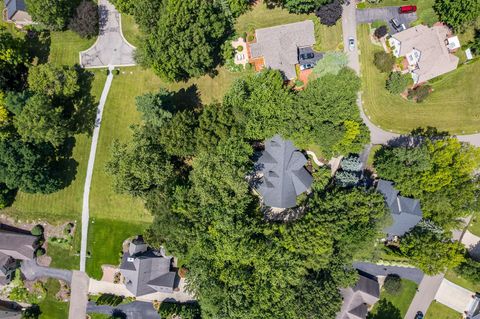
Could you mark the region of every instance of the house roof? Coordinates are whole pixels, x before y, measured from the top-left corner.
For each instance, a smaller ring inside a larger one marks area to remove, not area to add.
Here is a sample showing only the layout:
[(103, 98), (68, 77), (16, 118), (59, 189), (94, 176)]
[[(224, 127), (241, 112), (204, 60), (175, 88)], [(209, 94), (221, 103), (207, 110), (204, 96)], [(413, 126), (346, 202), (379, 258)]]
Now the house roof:
[(402, 236), (421, 221), (423, 214), (421, 209), (419, 200), (400, 196), (398, 190), (395, 189), (392, 182), (384, 180), (379, 180), (377, 186), (377, 190), (383, 194), (386, 203), (391, 213), (393, 220), (393, 224), (384, 230), (389, 236)]
[(268, 28), (256, 29), (256, 43), (250, 44), (251, 58), (258, 58), (263, 57), (265, 62), (265, 66), (273, 69), (277, 69), (281, 71), (287, 79), (292, 79), (296, 77), (296, 73), (295, 66), (298, 62), (298, 48), (315, 45), (314, 26), (313, 21), (307, 19), (306, 21), (282, 25)]
[(0, 252), (4, 254), (8, 255), (16, 259), (25, 260), (34, 258), (34, 254), (36, 247), (37, 237), (31, 235), (19, 233), (3, 229), (2, 230), (0, 226)]
[(26, 6), (24, 0), (4, 0), (4, 5), (6, 9), (7, 15), (7, 19), (9, 19), (10, 21), (17, 11), (26, 11)]
[(172, 258), (162, 256), (159, 252), (146, 248), (142, 251), (137, 251), (134, 255), (129, 252), (124, 253), (120, 267), (120, 271), (125, 278), (125, 287), (136, 296), (140, 296), (156, 292), (165, 288), (173, 290), (176, 276), (176, 272), (171, 271), (171, 266)]
[(435, 26), (431, 28), (424, 25), (418, 25), (395, 34), (391, 36), (400, 42), (400, 47), (399, 56), (404, 56), (416, 49), (420, 52), (420, 56), (417, 69), (413, 71), (417, 78), (417, 83), (425, 82), (440, 75), (456, 69), (459, 61), (459, 58), (450, 53), (447, 47), (446, 41), (448, 37), (449, 30), (443, 26)]
[(304, 166), (307, 162), (306, 158), (301, 152), (296, 149), (291, 141), (282, 139), (279, 135), (276, 135), (265, 142), (265, 150), (256, 163), (257, 170), (261, 171), (263, 175), (257, 188), (263, 198), (264, 204), (271, 207), (284, 208), (290, 208), (296, 206), (296, 197), (307, 190), (310, 186), (313, 179)]
[(341, 310), (337, 315), (336, 319), (365, 319), (368, 312), (368, 306), (375, 304), (379, 300), (380, 294), (380, 289), (378, 281), (374, 278), (370, 278), (363, 274), (360, 274), (359, 279), (355, 286), (340, 290), (343, 298), (343, 302)]

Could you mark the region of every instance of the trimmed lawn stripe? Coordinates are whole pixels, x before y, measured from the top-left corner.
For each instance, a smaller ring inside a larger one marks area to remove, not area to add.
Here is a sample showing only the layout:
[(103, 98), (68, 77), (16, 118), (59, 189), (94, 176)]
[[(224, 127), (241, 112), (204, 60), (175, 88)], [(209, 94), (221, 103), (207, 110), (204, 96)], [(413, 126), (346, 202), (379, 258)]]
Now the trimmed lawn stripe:
[(403, 319), (412, 301), (417, 289), (417, 284), (409, 280), (402, 279), (402, 288), (401, 292), (396, 295), (389, 294), (383, 289), (382, 289), (379, 302), (377, 302), (370, 313), (368, 318), (375, 319)]
[(50, 51), (49, 62), (58, 65), (72, 65), (80, 63), (79, 52), (87, 49), (91, 47), (95, 42), (97, 38), (87, 39), (81, 38), (79, 35), (72, 31), (68, 31), (56, 32), (51, 32), (51, 42)]
[(478, 100), (480, 89), (476, 79), (480, 71), (480, 62), (477, 61), (466, 65), (460, 66), (457, 70), (444, 75), (434, 80), (432, 85), (434, 92), (422, 103), (415, 103), (404, 99), (398, 95), (392, 95), (385, 89), (386, 73), (380, 73), (373, 63), (373, 56), (376, 51), (382, 50), (382, 48), (371, 43), (369, 35), (369, 25), (361, 25), (358, 30), (359, 42), (361, 53), (362, 84), (364, 107), (365, 112), (375, 124), (384, 129), (406, 134), (415, 128), (431, 126), (436, 127), (440, 130), (448, 131), (453, 134), (464, 134), (475, 133), (480, 130), (480, 104)]
[(434, 300), (431, 304), (425, 316), (425, 319), (458, 319), (462, 318), (462, 315), (454, 310), (442, 304), (437, 302)]
[(464, 278), (457, 274), (454, 270), (451, 269), (446, 272), (445, 277), (448, 280), (462, 287), (474, 292), (480, 291), (480, 282), (472, 282)]

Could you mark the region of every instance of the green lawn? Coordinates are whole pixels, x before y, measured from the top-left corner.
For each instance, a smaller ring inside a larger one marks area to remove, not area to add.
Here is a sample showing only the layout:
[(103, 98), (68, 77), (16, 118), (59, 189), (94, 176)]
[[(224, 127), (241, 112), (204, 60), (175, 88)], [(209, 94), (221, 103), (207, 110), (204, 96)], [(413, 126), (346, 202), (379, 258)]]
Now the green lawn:
[(90, 220), (88, 242), (89, 240), (89, 246), (90, 258), (87, 259), (86, 272), (92, 277), (99, 280), (102, 276), (101, 265), (106, 264), (118, 265), (120, 261), (120, 253), (122, 250), (122, 242), (129, 237), (141, 234), (145, 228), (150, 224), (146, 223), (137, 223), (130, 221), (126, 222), (119, 220), (94, 218)]
[(58, 301), (55, 296), (60, 288), (60, 284), (58, 280), (48, 279), (48, 280), (45, 286), (47, 293), (46, 297), (39, 305), (41, 312), (39, 319), (64, 319), (68, 317), (68, 313), (69, 303), (65, 302)]
[(140, 31), (137, 25), (134, 20), (133, 16), (122, 14), (121, 16), (122, 28), (122, 32), (126, 40), (132, 45), (136, 47), (140, 45), (141, 41), (140, 36)]
[(51, 267), (64, 269), (75, 270), (79, 269), (79, 254), (81, 242), (81, 225), (79, 222), (76, 227), (78, 227), (76, 231), (70, 248), (57, 243), (48, 243), (47, 251), (47, 255), (52, 256), (52, 262), (49, 267)]
[(362, 88), (363, 92), (364, 110), (374, 123), (383, 128), (403, 133), (408, 132), (418, 127), (434, 126), (441, 130), (446, 130), (453, 134), (476, 133), (480, 127), (480, 106), (478, 99), (480, 88), (476, 80), (480, 71), (480, 62), (476, 62), (461, 66), (456, 70), (443, 76), (432, 84), (434, 91), (424, 102), (419, 104), (408, 101), (397, 95), (392, 95), (384, 88), (387, 75), (379, 72), (373, 63), (373, 53), (382, 49), (370, 42), (368, 25), (361, 25), (358, 30), (359, 42), (361, 53)]
[(478, 213), (475, 213), (473, 218), (470, 223), (468, 227), (468, 229), (471, 233), (475, 235), (480, 236), (480, 213), (476, 212)]
[(373, 167), (374, 158), (375, 154), (381, 147), (381, 145), (373, 145), (368, 156), (367, 161), (367, 166), (369, 167)]
[(392, 295), (388, 293), (383, 289), (381, 293), (379, 302), (376, 303), (369, 315), (368, 318), (373, 319), (403, 319), (416, 292), (417, 284), (413, 282), (408, 280), (402, 279), (402, 289), (400, 293), (396, 295)]
[(480, 291), (480, 282), (473, 282), (459, 276), (455, 271), (450, 269), (445, 275), (445, 278), (450, 281), (454, 283), (467, 289), (475, 292)]
[(85, 50), (89, 48), (94, 44), (96, 40), (95, 38), (89, 39), (84, 39), (72, 31), (65, 31), (61, 32), (51, 32), (51, 40), (49, 62), (54, 64), (61, 65), (71, 65), (79, 63), (79, 52)]
[(458, 319), (462, 318), (462, 315), (454, 310), (442, 304), (435, 301), (433, 301), (428, 309), (428, 310), (425, 316), (425, 319)]

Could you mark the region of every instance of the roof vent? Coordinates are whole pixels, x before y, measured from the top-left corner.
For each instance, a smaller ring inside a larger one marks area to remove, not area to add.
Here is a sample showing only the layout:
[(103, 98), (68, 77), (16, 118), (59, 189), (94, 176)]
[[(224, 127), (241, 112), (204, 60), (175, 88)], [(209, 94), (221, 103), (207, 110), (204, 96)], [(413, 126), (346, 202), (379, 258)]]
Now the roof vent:
[(134, 258), (130, 257), (128, 257), (127, 260), (129, 262), (134, 262)]

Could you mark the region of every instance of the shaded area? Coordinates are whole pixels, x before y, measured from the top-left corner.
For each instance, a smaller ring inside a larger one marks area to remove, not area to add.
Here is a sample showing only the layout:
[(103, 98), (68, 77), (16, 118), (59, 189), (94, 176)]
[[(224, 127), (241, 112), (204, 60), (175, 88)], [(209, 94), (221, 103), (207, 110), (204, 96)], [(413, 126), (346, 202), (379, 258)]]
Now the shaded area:
[(365, 262), (357, 262), (353, 264), (354, 269), (355, 268), (371, 275), (378, 276), (386, 276), (390, 274), (398, 274), (401, 278), (410, 280), (418, 284), (422, 281), (424, 275), (422, 271), (416, 268), (403, 267), (395, 266), (389, 266), (379, 265), (371, 263)]
[(381, 299), (377, 305), (376, 312), (375, 314), (368, 314), (367, 318), (370, 319), (402, 319), (402, 317), (399, 309), (395, 307), (395, 305), (391, 302), (385, 299)]

